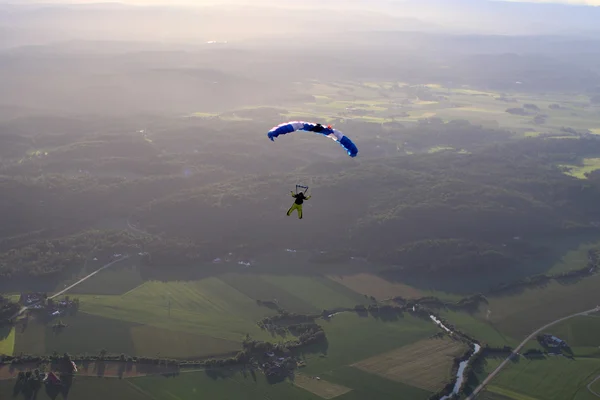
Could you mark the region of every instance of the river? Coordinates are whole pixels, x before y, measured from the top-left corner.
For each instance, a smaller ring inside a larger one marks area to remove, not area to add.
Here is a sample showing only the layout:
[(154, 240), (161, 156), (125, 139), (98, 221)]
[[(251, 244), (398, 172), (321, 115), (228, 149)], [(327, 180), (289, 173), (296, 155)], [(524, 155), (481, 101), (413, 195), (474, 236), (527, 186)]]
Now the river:
[[(457, 380), (453, 389), (452, 393), (441, 398), (440, 400), (448, 400), (452, 398), (457, 395), (461, 388), (464, 380), (464, 372), (471, 358), (477, 354), (481, 350), (481, 346), (477, 343), (473, 343), (474, 347), (474, 351), (470, 358), (459, 363), (459, 367), (457, 373)], [(439, 326), (451, 334), (453, 332), (448, 328), (440, 321), (434, 316), (430, 314), (430, 318)]]

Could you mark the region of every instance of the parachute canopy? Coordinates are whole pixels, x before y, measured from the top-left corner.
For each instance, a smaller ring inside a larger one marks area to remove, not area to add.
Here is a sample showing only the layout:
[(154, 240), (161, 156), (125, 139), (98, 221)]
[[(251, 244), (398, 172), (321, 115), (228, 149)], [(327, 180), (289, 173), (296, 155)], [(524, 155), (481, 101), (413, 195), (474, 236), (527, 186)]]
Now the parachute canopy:
[(358, 150), (355, 144), (346, 136), (340, 131), (329, 126), (325, 127), (320, 124), (316, 123), (300, 121), (290, 121), (274, 127), (268, 132), (268, 138), (272, 141), (280, 135), (285, 135), (285, 134), (300, 130), (305, 131), (314, 132), (330, 138), (339, 143), (346, 151), (350, 157), (354, 157), (358, 154)]

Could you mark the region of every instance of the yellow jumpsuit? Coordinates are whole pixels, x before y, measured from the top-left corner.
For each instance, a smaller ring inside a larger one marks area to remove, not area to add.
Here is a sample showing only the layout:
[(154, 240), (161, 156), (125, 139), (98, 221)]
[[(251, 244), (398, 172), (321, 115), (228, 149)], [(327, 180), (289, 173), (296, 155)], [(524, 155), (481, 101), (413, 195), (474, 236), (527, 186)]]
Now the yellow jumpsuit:
[[(292, 197), (296, 198), (296, 200), (294, 203), (287, 212), (287, 216), (290, 216), (294, 210), (297, 210), (299, 220), (303, 218), (302, 208), (302, 204), (303, 200), (307, 200), (311, 198), (311, 196), (306, 197), (302, 198), (298, 198), (296, 194), (293, 193), (295, 192), (291, 192)], [(297, 202), (300, 201), (300, 203)]]

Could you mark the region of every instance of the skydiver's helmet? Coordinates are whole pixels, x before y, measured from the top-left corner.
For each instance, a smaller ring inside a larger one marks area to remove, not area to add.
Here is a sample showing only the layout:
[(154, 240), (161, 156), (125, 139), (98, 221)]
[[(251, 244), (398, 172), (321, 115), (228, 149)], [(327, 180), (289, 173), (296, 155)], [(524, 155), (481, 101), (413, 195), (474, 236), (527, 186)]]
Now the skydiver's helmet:
[(304, 192), (299, 192), (297, 195), (298, 197), (305, 198)]

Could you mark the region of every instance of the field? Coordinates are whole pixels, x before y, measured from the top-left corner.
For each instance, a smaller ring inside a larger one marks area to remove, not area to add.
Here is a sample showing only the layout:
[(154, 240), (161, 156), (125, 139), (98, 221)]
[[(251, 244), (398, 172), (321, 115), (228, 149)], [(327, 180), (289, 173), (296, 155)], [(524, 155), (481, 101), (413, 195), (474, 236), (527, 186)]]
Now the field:
[(360, 400), (369, 399), (394, 400), (398, 399), (425, 400), (429, 398), (432, 393), (400, 382), (389, 380), (378, 375), (365, 372), (357, 368), (346, 366), (321, 374), (321, 377), (335, 383), (343, 385), (352, 389), (352, 391), (338, 398), (340, 400)]
[[(282, 115), (282, 119), (317, 119), (329, 123), (339, 120), (355, 120), (374, 123), (397, 122), (405, 124), (415, 123), (420, 119), (436, 117), (446, 121), (461, 119), (486, 126), (507, 128), (526, 136), (566, 136), (560, 129), (565, 127), (596, 132), (600, 124), (600, 118), (595, 107), (589, 107), (589, 99), (584, 96), (546, 95), (534, 95), (523, 93), (513, 93), (509, 94), (475, 90), (465, 87), (445, 87), (439, 84), (416, 85), (408, 86), (401, 82), (325, 82), (315, 81), (311, 83), (304, 83), (297, 88), (314, 97), (312, 102), (285, 104), (286, 113)], [(526, 115), (509, 114), (505, 111), (510, 108), (520, 108), (526, 104), (533, 105)], [(533, 122), (536, 115), (545, 115), (545, 120), (541, 123)], [(231, 118), (232, 113), (226, 113), (219, 117), (224, 119)], [(283, 107), (274, 103), (273, 107)], [(198, 117), (206, 117), (199, 112)]]
[(274, 399), (303, 400), (320, 400), (320, 397), (287, 381), (273, 385), (269, 384), (263, 374), (249, 371), (221, 371), (212, 373), (208, 372), (185, 373), (175, 378), (170, 379), (162, 378), (138, 378), (130, 380), (131, 384), (143, 391), (152, 394), (152, 399), (157, 400), (191, 399), (204, 398), (218, 400), (243, 399), (253, 400)]
[(495, 328), (494, 324), (484, 318), (478, 318), (466, 312), (461, 312), (442, 310), (439, 315), (448, 321), (449, 321), (461, 331), (479, 340), (492, 346), (516, 346), (518, 341), (510, 337), (505, 336), (502, 332)]
[(276, 384), (268, 384), (265, 378), (262, 374), (249, 371), (232, 371), (183, 373), (179, 376), (174, 378), (138, 378), (127, 380), (144, 392), (151, 393), (154, 400), (189, 399), (197, 399), (200, 393), (203, 397), (219, 400), (239, 399), (256, 400), (272, 399), (315, 400), (333, 397), (320, 397), (325, 395), (317, 385), (323, 384), (335, 391), (338, 396), (333, 398), (340, 400), (363, 400), (367, 398), (382, 400), (395, 400), (399, 398), (405, 398), (413, 400), (425, 400), (432, 394), (426, 391), (366, 373), (351, 367), (344, 367), (320, 375), (320, 382), (309, 375), (300, 374), (300, 383), (287, 380)]
[[(278, 341), (283, 337), (274, 336), (258, 327), (257, 321), (266, 316), (277, 314), (275, 310), (258, 304), (256, 300), (272, 300), (291, 312), (320, 314), (323, 310), (369, 303), (369, 299), (345, 286), (325, 277), (258, 275), (232, 273), (196, 281), (159, 282), (148, 281), (120, 295), (110, 294), (74, 294), (80, 301), (80, 310), (76, 315), (60, 317), (67, 327), (57, 333), (52, 327), (55, 322), (44, 324), (32, 317), (25, 328), (20, 324), (16, 329), (14, 351), (32, 354), (50, 354), (55, 351), (76, 354), (95, 354), (104, 349), (111, 353), (141, 356), (157, 356), (186, 359), (229, 354), (238, 351), (247, 334), (257, 340)], [(407, 316), (391, 322), (359, 317), (355, 313), (337, 314), (332, 321), (323, 323), (329, 337), (337, 337), (341, 340), (330, 341), (327, 358), (316, 357), (315, 367), (322, 365), (346, 365), (377, 353), (391, 350), (435, 332), (434, 324)], [(373, 337), (374, 343), (363, 351), (357, 350), (367, 337)], [(307, 353), (307, 358), (322, 351), (318, 349)], [(90, 289), (99, 288), (91, 284)]]
[[(326, 344), (305, 348), (299, 356), (305, 359), (307, 366), (301, 370), (295, 383), (288, 380), (274, 384), (269, 384), (262, 373), (249, 371), (221, 369), (202, 372), (183, 372), (175, 378), (151, 377), (139, 377), (116, 382), (127, 382), (129, 388), (135, 388), (141, 393), (153, 393), (149, 399), (193, 399), (200, 395), (213, 399), (223, 399), (240, 398), (249, 399), (282, 398), (303, 400), (329, 398), (335, 394), (340, 394), (334, 398), (343, 400), (364, 399), (366, 395), (371, 394), (382, 400), (395, 399), (403, 395), (414, 400), (427, 399), (431, 393), (404, 383), (392, 381), (360, 370), (349, 365), (363, 359), (423, 340), (438, 330), (430, 321), (406, 316), (393, 321), (384, 321), (369, 317), (361, 317), (353, 313), (342, 313), (334, 316), (329, 322), (320, 321), (326, 331), (328, 340)], [(87, 387), (89, 380), (78, 375), (72, 389), (72, 394)], [(120, 396), (127, 387), (113, 382), (115, 392), (110, 397)], [(147, 329), (143, 326), (135, 326), (131, 330)], [(12, 389), (7, 384), (3, 384), (4, 391)], [(94, 367), (90, 366), (90, 372), (94, 375)], [(134, 339), (132, 343), (137, 343), (139, 339)], [(318, 376), (321, 380), (311, 379)]]
[(547, 270), (546, 274), (555, 274), (584, 268), (588, 263), (588, 250), (600, 247), (599, 239), (597, 235), (586, 235), (582, 236), (576, 235), (572, 237), (560, 238), (560, 240), (552, 240), (549, 242), (541, 242), (540, 244), (555, 249), (560, 258)]
[(308, 374), (316, 375), (349, 365), (372, 356), (390, 351), (428, 337), (438, 331), (434, 324), (427, 320), (418, 319), (408, 315), (402, 317), (395, 321), (385, 321), (369, 317), (361, 317), (354, 313), (343, 313), (335, 316), (328, 322), (321, 323), (326, 333), (328, 340), (326, 347), (322, 346), (312, 349), (307, 349), (304, 355), (307, 365), (302, 372)]
[(585, 158), (581, 160), (581, 165), (562, 165), (566, 169), (565, 174), (575, 177), (579, 179), (587, 179), (586, 174), (590, 173), (596, 170), (600, 169), (600, 158)]
[(505, 335), (514, 339), (521, 339), (525, 337), (536, 329), (558, 318), (586, 310), (595, 308), (600, 302), (600, 292), (597, 288), (600, 284), (600, 275), (595, 275), (571, 284), (563, 284), (553, 281), (543, 287), (537, 288), (529, 288), (510, 296), (488, 297), (489, 305), (481, 311), (478, 317), (485, 320), (489, 310), (489, 321), (495, 329)]
[(9, 355), (13, 355), (14, 348), (15, 342), (15, 328), (7, 327), (2, 327), (0, 330), (0, 354)]
[(135, 324), (108, 318), (103, 318), (81, 312), (74, 316), (61, 318), (62, 322), (69, 326), (59, 333), (53, 332), (52, 323), (45, 325), (32, 320), (24, 330), (18, 325), (15, 343), (15, 352), (29, 354), (51, 354), (54, 350), (60, 354), (67, 352), (74, 354), (96, 354), (104, 348), (112, 353), (134, 354), (134, 348), (130, 330)]
[[(176, 373), (178, 369), (171, 366), (144, 364), (127, 363), (104, 361), (84, 362), (76, 361), (78, 367), (77, 378), (84, 377), (115, 378), (128, 378), (146, 376), (155, 376), (167, 373)], [(30, 363), (28, 364), (21, 364), (6, 366), (0, 366), (0, 381), (5, 380), (12, 380), (16, 379), (20, 371), (27, 372), (39, 367), (36, 363)], [(60, 373), (59, 369), (53, 368), (46, 364), (40, 370), (47, 372), (51, 370)]]
[(597, 398), (587, 390), (587, 385), (600, 374), (600, 360), (593, 358), (580, 358), (570, 359), (560, 356), (556, 356), (543, 359), (528, 360), (522, 357), (519, 361), (509, 364), (491, 383), (487, 390), (504, 396), (510, 399), (521, 400), (557, 400), (570, 399), (583, 400)]
[(263, 278), (273, 285), (283, 289), (294, 296), (308, 303), (320, 312), (321, 310), (342, 307), (352, 308), (358, 304), (366, 303), (365, 298), (353, 291), (348, 289), (344, 286), (334, 282), (326, 278), (318, 277), (282, 276), (268, 276)]
[(168, 330), (174, 330), (240, 342), (248, 333), (254, 337), (267, 339), (271, 337), (256, 325), (256, 321), (264, 316), (274, 314), (274, 311), (259, 306), (253, 300), (216, 278), (210, 278), (202, 281), (186, 282), (170, 282), (166, 283), (148, 282), (122, 296), (81, 296), (81, 310), (91, 314)]
[(596, 394), (600, 394), (600, 379), (596, 380), (591, 384), (590, 389), (596, 393)]
[[(90, 400), (122, 399), (133, 400), (154, 400), (149, 395), (141, 393), (138, 388), (131, 384), (129, 380), (122, 380), (110, 378), (81, 378), (77, 377), (69, 389), (57, 394), (43, 388), (37, 393), (36, 400), (55, 400), (68, 398), (75, 400), (83, 399)], [(5, 399), (25, 399), (25, 396), (17, 394), (13, 396), (13, 390), (15, 385), (14, 381), (0, 381), (0, 398)]]
[(443, 388), (451, 379), (451, 371), (454, 357), (461, 355), (467, 350), (467, 346), (460, 342), (445, 338), (443, 339), (426, 339), (404, 347), (360, 361), (352, 366), (370, 373), (374, 373), (395, 381), (399, 381), (428, 391), (435, 392)]
[(161, 357), (186, 359), (193, 358), (201, 358), (209, 356), (216, 356), (239, 351), (241, 347), (239, 342), (222, 339), (209, 336), (177, 331), (161, 329), (150, 326), (141, 326), (130, 329), (136, 355), (156, 355)]
[[(124, 266), (119, 263), (97, 275), (75, 287), (71, 292), (73, 294), (87, 294), (120, 295), (124, 294), (142, 284), (144, 281), (140, 273), (139, 269), (134, 266)], [(89, 273), (102, 266), (103, 263), (95, 262), (82, 272), (82, 274)]]
[(276, 301), (283, 308), (292, 312), (301, 313), (312, 313), (320, 311), (308, 302), (269, 282), (260, 275), (250, 274), (228, 274), (219, 277), (221, 280), (250, 298), (256, 300), (267, 300)]
[(563, 322), (550, 328), (545, 333), (554, 335), (566, 341), (573, 352), (575, 356), (591, 356), (600, 357), (600, 316), (580, 316)]
[(341, 284), (358, 293), (364, 294), (368, 296), (372, 296), (379, 300), (384, 300), (399, 296), (406, 298), (417, 298), (423, 296), (422, 292), (405, 284), (390, 282), (373, 274), (363, 273), (359, 274), (343, 276), (329, 276), (330, 279)]
[(349, 388), (326, 381), (322, 379), (316, 379), (316, 377), (311, 377), (301, 374), (296, 374), (293, 380), (295, 385), (304, 389), (324, 399), (331, 399), (342, 395), (352, 390)]
[(461, 298), (461, 296), (443, 292), (425, 289), (421, 289), (402, 283), (388, 281), (376, 275), (369, 273), (360, 273), (351, 275), (329, 275), (328, 278), (336, 282), (345, 286), (354, 291), (368, 296), (372, 296), (379, 300), (384, 300), (399, 296), (409, 299), (430, 296), (435, 296), (441, 299), (451, 301), (455, 301)]

